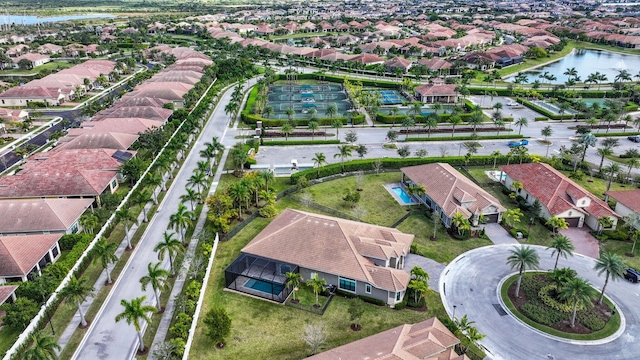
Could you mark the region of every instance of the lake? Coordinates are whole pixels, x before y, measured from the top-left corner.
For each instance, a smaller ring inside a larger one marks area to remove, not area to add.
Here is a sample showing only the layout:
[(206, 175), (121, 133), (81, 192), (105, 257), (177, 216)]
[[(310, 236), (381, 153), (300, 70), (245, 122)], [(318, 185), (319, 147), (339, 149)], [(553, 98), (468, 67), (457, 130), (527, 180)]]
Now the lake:
[[(557, 80), (552, 83), (563, 83), (567, 80), (567, 76), (563, 74), (567, 69), (574, 67), (583, 82), (589, 75), (597, 71), (607, 76), (607, 82), (613, 82), (619, 71), (624, 69), (630, 72), (631, 76), (637, 75), (640, 68), (640, 56), (623, 54), (606, 51), (581, 49), (573, 52), (565, 57), (554, 63), (525, 72), (528, 76), (529, 84), (539, 79), (543, 84), (547, 81), (538, 78), (538, 75), (546, 71), (556, 76)], [(510, 76), (504, 80), (512, 83), (514, 80), (514, 76)], [(631, 80), (637, 80), (637, 77)]]
[(117, 16), (110, 14), (83, 14), (79, 15), (66, 15), (47, 17), (40, 17), (29, 15), (0, 15), (0, 24), (35, 25), (39, 23), (62, 22), (72, 20), (92, 19), (97, 18), (114, 18)]

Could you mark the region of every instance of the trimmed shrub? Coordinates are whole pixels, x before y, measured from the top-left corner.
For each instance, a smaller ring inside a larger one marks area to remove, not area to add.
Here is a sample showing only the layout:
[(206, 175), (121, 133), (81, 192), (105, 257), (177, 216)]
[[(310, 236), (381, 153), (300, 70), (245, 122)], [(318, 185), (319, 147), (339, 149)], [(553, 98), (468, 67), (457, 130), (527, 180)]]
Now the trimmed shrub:
[(522, 233), (522, 237), (524, 238), (528, 238), (528, 233), (525, 229), (513, 228), (509, 230), (509, 232), (514, 238), (518, 238), (517, 235), (518, 232)]
[[(539, 291), (538, 296), (542, 301), (545, 305), (558, 311), (568, 313), (572, 312), (573, 306), (569, 303), (558, 300), (558, 296), (559, 296), (557, 287), (555, 284), (551, 284), (544, 287)], [(582, 310), (579, 306), (577, 310)]]
[(617, 229), (615, 230), (603, 230), (602, 232), (602, 236), (606, 237), (606, 239), (614, 240), (619, 241), (625, 241), (629, 238), (629, 234), (625, 231), (621, 229)]
[(534, 301), (529, 300), (528, 302), (520, 307), (521, 312), (526, 316), (532, 320), (538, 323), (545, 325), (552, 325), (566, 319), (567, 314), (561, 312), (550, 308), (541, 303)]
[(596, 137), (605, 137), (630, 136), (640, 135), (640, 132), (634, 131), (636, 132), (617, 132), (601, 133), (602, 132), (591, 133)]
[(359, 296), (355, 294), (350, 292), (345, 291), (338, 289), (337, 288), (336, 293), (339, 295), (346, 298), (352, 299), (357, 297)]
[(535, 117), (534, 120), (537, 121), (547, 121), (550, 119), (546, 117)]
[(606, 324), (605, 318), (604, 320), (601, 315), (593, 311), (582, 311), (577, 313), (576, 317), (578, 322), (579, 322), (589, 329), (593, 331), (597, 331), (603, 329)]
[(435, 137), (429, 137), (425, 138), (421, 137), (417, 138), (411, 137), (407, 138), (406, 141), (455, 141), (474, 140), (497, 139), (520, 139), (525, 137), (520, 134), (505, 134), (507, 135), (491, 136), (467, 136), (439, 137), (441, 136)]
[(262, 146), (283, 146), (304, 145), (308, 145), (331, 144), (340, 144), (340, 140), (335, 139), (333, 140), (273, 140), (263, 141)]
[(65, 234), (60, 238), (59, 243), (60, 248), (62, 251), (66, 251), (70, 250), (80, 241), (84, 239), (91, 239), (92, 237), (91, 235), (85, 234)]
[(374, 298), (362, 295), (359, 295), (358, 298), (359, 298), (365, 302), (370, 303), (376, 305), (383, 306), (387, 304), (383, 301), (379, 299)]

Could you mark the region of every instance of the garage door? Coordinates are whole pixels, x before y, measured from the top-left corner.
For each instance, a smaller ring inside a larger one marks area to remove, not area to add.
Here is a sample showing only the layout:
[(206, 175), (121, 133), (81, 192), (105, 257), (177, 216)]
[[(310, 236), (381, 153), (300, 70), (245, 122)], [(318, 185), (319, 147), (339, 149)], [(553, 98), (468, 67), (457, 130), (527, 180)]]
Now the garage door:
[(488, 214), (490, 215), (485, 215), (486, 218), (488, 223), (494, 223), (498, 222), (498, 214)]
[(580, 219), (581, 218), (565, 218), (566, 223), (567, 221), (568, 227), (578, 227)]

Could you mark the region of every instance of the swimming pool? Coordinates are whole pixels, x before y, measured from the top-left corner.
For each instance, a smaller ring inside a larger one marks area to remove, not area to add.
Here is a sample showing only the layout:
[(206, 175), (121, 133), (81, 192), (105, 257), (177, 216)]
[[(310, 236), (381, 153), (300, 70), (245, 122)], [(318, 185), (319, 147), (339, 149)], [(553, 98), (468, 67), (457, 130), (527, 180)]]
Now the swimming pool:
[(273, 283), (274, 284), (262, 280), (250, 279), (245, 283), (245, 287), (247, 287), (259, 291), (269, 294), (278, 295), (281, 293), (284, 287), (283, 284)]
[(400, 187), (393, 187), (392, 189), (395, 194), (402, 200), (404, 204), (412, 204), (416, 203), (416, 201), (404, 191), (404, 189)]

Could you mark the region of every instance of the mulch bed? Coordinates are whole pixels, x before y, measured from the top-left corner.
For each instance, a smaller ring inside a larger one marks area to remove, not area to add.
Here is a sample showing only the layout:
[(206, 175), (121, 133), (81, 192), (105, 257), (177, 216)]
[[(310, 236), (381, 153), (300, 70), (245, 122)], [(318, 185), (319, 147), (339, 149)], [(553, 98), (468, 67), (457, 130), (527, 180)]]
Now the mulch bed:
[[(570, 320), (562, 321), (549, 326), (554, 329), (560, 331), (573, 334), (590, 334), (594, 332), (578, 322), (577, 318), (576, 320), (574, 329), (570, 327)], [(525, 315), (519, 310), (528, 300), (521, 287), (518, 299), (515, 296), (516, 281), (508, 288), (508, 297), (521, 314)], [(612, 315), (608, 307), (604, 301), (602, 305), (598, 305), (595, 299), (593, 309), (604, 316), (608, 320)], [(547, 275), (535, 275), (536, 278), (544, 279)]]

